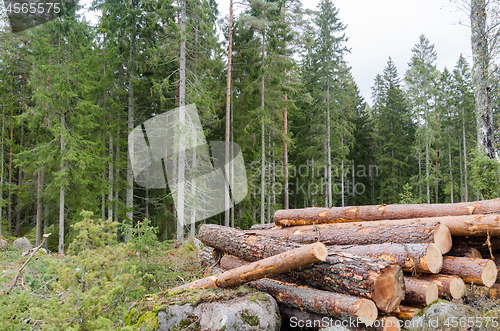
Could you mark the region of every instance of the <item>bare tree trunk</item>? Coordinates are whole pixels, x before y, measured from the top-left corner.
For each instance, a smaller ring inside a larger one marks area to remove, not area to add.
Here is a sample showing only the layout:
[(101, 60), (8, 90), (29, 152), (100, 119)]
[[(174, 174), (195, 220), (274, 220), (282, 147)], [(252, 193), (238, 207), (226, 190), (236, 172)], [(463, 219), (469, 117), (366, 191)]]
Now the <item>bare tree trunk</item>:
[(448, 142), (449, 148), (449, 163), (450, 181), (450, 187), (451, 203), (454, 203), (454, 184), (452, 171), (451, 152), (451, 146), (450, 142)]
[(427, 203), (430, 204), (430, 194), (429, 175), (429, 169), (430, 165), (429, 154), (429, 150), (428, 131), (426, 134), (426, 187), (427, 199)]
[[(185, 174), (185, 154), (184, 145), (185, 135), (183, 132), (179, 132), (180, 141), (179, 142), (178, 164), (177, 193), (177, 203), (176, 205), (178, 218), (177, 219), (177, 240), (181, 242), (184, 238), (185, 213), (184, 207), (185, 189), (185, 184), (184, 180)], [(186, 36), (186, 0), (182, 1), (181, 14), (181, 23), (180, 21), (181, 33), (180, 60), (179, 98), (179, 120), (181, 131), (185, 124), (185, 108), (186, 86), (186, 79), (185, 75), (186, 67), (186, 44), (185, 40)]]
[[(342, 156), (341, 165), (341, 193), (342, 207), (346, 206), (345, 205), (345, 201), (344, 178), (344, 157), (342, 152), (341, 158)], [(341, 134), (341, 144), (343, 150), (343, 131)]]
[[(64, 206), (65, 194), (64, 181), (60, 183), (59, 206), (59, 241), (58, 254), (64, 254)], [(61, 154), (64, 158), (65, 150), (64, 134), (65, 128), (65, 114), (61, 114), (61, 127), (60, 144)], [(64, 173), (65, 169), (64, 161), (62, 159), (61, 164), (61, 169)]]
[(113, 137), (111, 133), (109, 135), (109, 153), (108, 174), (109, 187), (108, 196), (108, 219), (113, 220), (113, 205), (112, 207), (113, 195), (114, 169), (113, 150), (114, 148), (113, 143)]
[(464, 190), (463, 179), (462, 160), (462, 152), (461, 143), (461, 139), (458, 139), (459, 145), (459, 157), (460, 175), (460, 202), (464, 202)]
[[(2, 116), (1, 147), (1, 152), (0, 160), (1, 164), (0, 185), (0, 201), (4, 202), (3, 201), (3, 194), (4, 172), (4, 142), (5, 120), (5, 106), (6, 106), (5, 102), (1, 105), (3, 106), (2, 111)], [(0, 206), (0, 236), (2, 236), (2, 228), (3, 212), (3, 208), (4, 207)]]
[[(261, 142), (261, 224), (265, 224), (265, 172), (266, 167), (265, 148), (265, 126), (264, 119), (265, 113), (264, 115), (265, 101), (265, 83), (264, 72), (262, 72), (261, 83), (261, 107), (262, 111), (261, 118), (261, 135), (262, 133)], [(264, 67), (264, 58), (265, 54), (264, 45), (265, 45), (264, 32), (263, 35), (262, 61), (262, 67)]]
[(465, 202), (468, 202), (468, 185), (467, 166), (467, 158), (466, 143), (465, 124), (465, 111), (466, 110), (462, 109), (463, 113), (463, 123), (462, 121), (463, 127), (463, 132), (462, 130), (463, 136), (463, 147), (464, 167), (464, 194)]
[[(327, 105), (327, 155), (328, 161), (327, 159), (328, 165), (328, 193), (327, 197), (328, 201), (328, 205), (326, 206), (332, 206), (332, 189), (331, 166), (331, 137), (330, 114), (330, 103), (329, 86), (329, 82), (328, 80), (327, 87), (327, 97), (326, 101)], [(344, 199), (343, 190), (343, 184), (342, 187), (342, 207), (344, 202), (343, 197)], [(342, 179), (342, 185), (343, 183), (343, 177)]]
[(36, 246), (38, 246), (42, 241), (43, 230), (42, 215), (42, 192), (44, 184), (44, 173), (43, 169), (39, 169), (37, 176), (37, 186), (36, 219)]
[[(114, 178), (116, 190), (115, 191), (115, 195), (114, 200), (115, 198), (114, 205), (114, 216), (113, 220), (118, 223), (118, 208), (119, 194), (118, 185), (119, 173), (119, 169), (120, 149), (119, 145), (117, 145), (116, 148), (116, 159), (115, 174)], [(118, 135), (119, 137), (119, 132)]]
[(289, 187), (288, 178), (288, 146), (286, 138), (287, 137), (288, 129), (288, 121), (287, 119), (288, 115), (286, 101), (287, 103), (287, 96), (286, 92), (284, 97), (285, 101), (284, 120), (284, 133), (285, 137), (284, 148), (284, 209), (288, 209), (289, 207), (289, 190), (288, 185)]
[(471, 0), (471, 10), (470, 14), (471, 26), (471, 40), (473, 60), (472, 73), (472, 82), (475, 96), (477, 129), (477, 143), (479, 148), (485, 151), (490, 159), (494, 159), (496, 155), (493, 144), (493, 120), (491, 98), (491, 88), (489, 85), (489, 75), (490, 55), (488, 35), (488, 29), (486, 21), (487, 17), (486, 9), (488, 1), (482, 0)]
[[(128, 133), (130, 133), (134, 128), (135, 105), (134, 100), (134, 91), (133, 80), (134, 76), (133, 59), (133, 52), (134, 46), (132, 41), (129, 57), (129, 75), (128, 98)], [(127, 159), (127, 178), (126, 201), (126, 207), (127, 209), (126, 218), (132, 221), (133, 219), (133, 203), (134, 185), (130, 153), (135, 152), (130, 150)], [(130, 240), (129, 234), (125, 233), (125, 241)]]
[[(228, 46), (228, 69), (227, 78), (226, 101), (226, 121), (225, 142), (226, 140), (225, 149), (225, 177), (227, 182), (229, 179), (229, 146), (230, 130), (230, 126), (231, 84), (232, 57), (232, 42), (233, 8), (233, 2), (234, 1), (230, 0), (229, 15), (229, 24), (228, 31), (229, 35)], [(225, 192), (225, 226), (229, 226), (230, 216), (230, 203), (229, 186)]]

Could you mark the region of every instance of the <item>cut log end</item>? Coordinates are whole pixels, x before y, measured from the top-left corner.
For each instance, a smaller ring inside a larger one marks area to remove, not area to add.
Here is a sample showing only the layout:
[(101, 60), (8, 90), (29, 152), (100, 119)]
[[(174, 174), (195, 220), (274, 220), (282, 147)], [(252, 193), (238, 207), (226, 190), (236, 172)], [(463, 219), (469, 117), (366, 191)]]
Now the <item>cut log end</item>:
[(428, 269), (431, 273), (438, 273), (440, 272), (443, 265), (443, 258), (441, 250), (439, 246), (433, 243), (431, 243), (430, 245), (429, 243), (426, 253), (426, 262)]
[(321, 261), (326, 261), (327, 255), (328, 257), (328, 252), (326, 247), (323, 243), (317, 242), (319, 243), (315, 243), (313, 247), (313, 253), (316, 258)]
[(357, 312), (356, 314), (359, 319), (368, 326), (371, 326), (378, 316), (378, 311), (377, 307), (373, 301), (365, 299), (360, 300), (360, 301), (358, 305)]
[(461, 278), (457, 277), (455, 277), (450, 283), (450, 295), (451, 295), (453, 299), (458, 299), (462, 298), (465, 293), (466, 287), (464, 282)]
[(430, 283), (428, 287), (427, 286), (426, 297), (426, 304), (428, 305), (438, 299), (439, 294), (437, 285), (434, 283)]
[(378, 308), (386, 312), (392, 312), (398, 307), (405, 294), (403, 274), (401, 267), (397, 265), (389, 266), (386, 271), (378, 276), (374, 283), (373, 299), (375, 302)]
[(488, 260), (481, 274), (481, 278), (485, 286), (490, 287), (494, 284), (497, 278), (497, 272), (498, 272), (495, 264), (492, 260)]
[(442, 254), (446, 254), (447, 253), (451, 250), (452, 244), (452, 238), (451, 233), (449, 229), (446, 225), (442, 224), (439, 224), (436, 228), (434, 232), (434, 242), (438, 245), (440, 249)]

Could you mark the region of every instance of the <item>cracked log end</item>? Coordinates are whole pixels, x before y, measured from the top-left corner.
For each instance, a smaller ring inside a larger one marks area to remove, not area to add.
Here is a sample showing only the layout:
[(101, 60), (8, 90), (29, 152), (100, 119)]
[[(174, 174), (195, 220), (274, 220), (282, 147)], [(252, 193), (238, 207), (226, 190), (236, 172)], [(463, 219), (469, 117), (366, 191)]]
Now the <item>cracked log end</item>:
[(402, 269), (399, 265), (392, 265), (377, 277), (374, 283), (373, 299), (380, 310), (387, 312), (391, 312), (397, 309), (401, 301), (405, 295), (405, 288)]

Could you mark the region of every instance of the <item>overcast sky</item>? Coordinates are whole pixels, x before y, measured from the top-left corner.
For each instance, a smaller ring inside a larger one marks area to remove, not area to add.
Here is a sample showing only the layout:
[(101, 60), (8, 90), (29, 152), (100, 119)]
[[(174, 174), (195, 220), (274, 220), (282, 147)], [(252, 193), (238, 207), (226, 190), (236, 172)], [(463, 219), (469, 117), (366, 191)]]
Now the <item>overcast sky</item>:
[[(467, 23), (465, 13), (459, 11), (455, 5), (455, 0), (334, 0), (333, 2), (339, 10), (339, 16), (342, 22), (347, 26), (346, 35), (349, 39), (347, 46), (351, 48), (351, 54), (347, 55), (347, 60), (352, 68), (353, 75), (363, 97), (371, 106), (371, 89), (376, 75), (383, 72), (390, 55), (397, 66), (401, 79), (408, 68), (408, 63), (412, 55), (411, 50), (418, 41), (420, 35), (424, 34), (435, 47), (437, 54), (437, 64), (440, 71), (446, 66), (449, 70), (454, 67), (461, 53), (471, 65), (470, 28), (459, 23)], [(219, 11), (226, 16), (229, 9), (229, 0), (216, 0), (219, 5)], [(316, 9), (319, 0), (303, 1), (305, 8)]]
[[(467, 16), (456, 8), (455, 0), (337, 0), (333, 2), (339, 10), (339, 15), (342, 22), (347, 25), (346, 34), (349, 39), (347, 46), (351, 48), (351, 53), (347, 55), (347, 60), (352, 68), (353, 75), (363, 97), (371, 104), (371, 89), (375, 76), (382, 73), (390, 55), (397, 66), (401, 79), (408, 68), (408, 63), (411, 57), (411, 50), (418, 41), (420, 35), (424, 34), (434, 46), (438, 56), (437, 61), (438, 67), (441, 71), (445, 66), (452, 70), (454, 66), (462, 53), (470, 64), (471, 60), (470, 31), (467, 25)], [(221, 15), (227, 15), (229, 7), (229, 0), (216, 0), (218, 4)], [(318, 0), (304, 1), (305, 8), (316, 9)], [(87, 4), (91, 0), (82, 0), (79, 2)], [(239, 5), (234, 5), (237, 12)]]

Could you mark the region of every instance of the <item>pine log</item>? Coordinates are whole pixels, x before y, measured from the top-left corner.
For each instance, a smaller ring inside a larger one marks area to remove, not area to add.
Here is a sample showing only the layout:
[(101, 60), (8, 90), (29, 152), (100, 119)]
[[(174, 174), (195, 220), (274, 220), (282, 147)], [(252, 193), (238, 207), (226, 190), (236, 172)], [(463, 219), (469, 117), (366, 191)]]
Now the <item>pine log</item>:
[(451, 275), (457, 275), (465, 282), (490, 287), (494, 284), (497, 278), (497, 268), (495, 264), (492, 260), (484, 259), (477, 259), (462, 257), (457, 257), (445, 256), (443, 260), (443, 266), (440, 273)]
[[(378, 311), (373, 301), (366, 299), (344, 294), (331, 292), (310, 288), (293, 282), (281, 281), (273, 279), (264, 278), (246, 283), (249, 286), (263, 292), (270, 294), (279, 303), (292, 307), (318, 314), (333, 316), (339, 318), (353, 318), (366, 325), (370, 325), (378, 318)], [(206, 267), (211, 267), (210, 272), (219, 273), (224, 273), (224, 268), (214, 267), (215, 261), (208, 250), (199, 250), (199, 261)], [(276, 275), (272, 277), (278, 277), (283, 275)]]
[(354, 206), (348, 207), (312, 208), (279, 210), (275, 212), (274, 217), (275, 224), (281, 226), (293, 226), (326, 223), (336, 223), (356, 221), (367, 221), (384, 220), (407, 219), (429, 217), (453, 216), (482, 214), (500, 212), (500, 199), (473, 202), (446, 204), (434, 204), (384, 205)]
[(394, 262), (398, 264), (405, 272), (439, 273), (441, 269), (443, 261), (443, 257), (439, 248), (436, 244), (432, 243), (428, 244), (398, 244), (387, 243), (383, 244), (363, 245), (329, 246), (327, 250), (340, 251), (355, 255), (372, 257)]
[(304, 327), (310, 329), (317, 329), (332, 328), (342, 326), (345, 330), (356, 331), (364, 331), (368, 330), (377, 331), (397, 331), (401, 330), (398, 319), (393, 316), (384, 316), (377, 319), (369, 329), (363, 326), (355, 320), (351, 319), (345, 319), (343, 320), (335, 319), (330, 316), (322, 315), (290, 307), (283, 304), (279, 304), (279, 310), (283, 321), (289, 321), (289, 327), (294, 328)]
[(290, 250), (280, 254), (276, 255), (242, 266), (214, 275), (197, 280), (174, 288), (171, 290), (218, 287), (229, 288), (244, 284), (251, 281), (278, 274), (289, 272), (298, 269), (310, 266), (314, 263), (325, 261), (328, 254), (325, 245), (319, 242), (314, 244), (304, 246)]
[(411, 319), (421, 311), (421, 308), (408, 306), (402, 305), (400, 305), (395, 311), (391, 312), (391, 315), (395, 316), (400, 319), (405, 320)]
[[(373, 300), (380, 310), (389, 312), (397, 308), (404, 295), (404, 282), (401, 266), (386, 261), (369, 257), (361, 257), (346, 253), (329, 251), (329, 255), (324, 263), (316, 264), (306, 269), (289, 273), (293, 277), (303, 280), (313, 287), (331, 291), (360, 296)], [(204, 244), (227, 253), (249, 261), (255, 261), (269, 256), (276, 255), (299, 246), (301, 244), (283, 242), (272, 238), (250, 234), (230, 228), (211, 224), (203, 224), (199, 230), (199, 238)]]
[(460, 299), (465, 293), (466, 287), (464, 281), (460, 277), (452, 275), (445, 275), (441, 274), (431, 275), (420, 275), (413, 277), (419, 279), (426, 281), (432, 282), (437, 285), (440, 296), (449, 296), (454, 299)]
[(468, 258), (477, 258), (481, 259), (483, 257), (482, 256), (481, 252), (477, 249), (473, 247), (467, 247), (454, 245), (451, 249), (447, 254), (447, 256), (467, 257)]
[(452, 238), (448, 228), (438, 222), (422, 222), (414, 220), (385, 220), (387, 221), (359, 222), (342, 223), (289, 227), (273, 230), (249, 230), (245, 233), (263, 235), (282, 240), (303, 243), (309, 243), (320, 241), (327, 245), (363, 245), (389, 243), (434, 243), (439, 246), (442, 254), (448, 253), (452, 246)]
[(426, 306), (438, 299), (438, 288), (436, 284), (432, 282), (424, 280), (406, 276), (404, 277), (405, 283), (405, 298), (403, 301), (404, 304), (408, 304), (412, 306)]
[(307, 287), (299, 286), (293, 283), (286, 283), (265, 278), (249, 283), (250, 286), (261, 291), (266, 292), (272, 296), (279, 302), (295, 308), (303, 309), (323, 315), (331, 315), (340, 318), (347, 316), (355, 317), (368, 326), (372, 325), (378, 315), (377, 308), (373, 301), (355, 296), (344, 294), (313, 289)]

